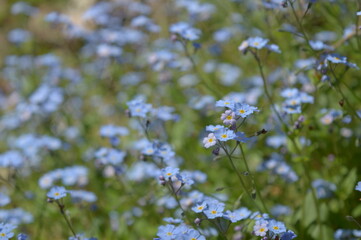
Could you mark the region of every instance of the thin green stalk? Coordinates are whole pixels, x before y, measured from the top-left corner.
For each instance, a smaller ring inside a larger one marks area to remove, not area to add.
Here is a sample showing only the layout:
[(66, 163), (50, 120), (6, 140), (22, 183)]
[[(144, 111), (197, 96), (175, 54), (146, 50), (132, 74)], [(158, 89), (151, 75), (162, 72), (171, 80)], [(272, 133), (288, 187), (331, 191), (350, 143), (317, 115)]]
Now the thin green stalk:
[(345, 101), (348, 107), (352, 110), (352, 114), (357, 118), (360, 120), (361, 120), (361, 118), (355, 109), (352, 105), (348, 100), (348, 99), (343, 92), (340, 87), (339, 84), (341, 80), (336, 75), (331, 65), (330, 70), (331, 68), (331, 72), (335, 79), (336, 82), (337, 83), (332, 85), (336, 91), (340, 94)]
[(292, 11), (293, 14), (299, 27), (299, 29), (304, 37), (306, 42), (307, 42), (308, 47), (309, 47), (314, 54), (317, 55), (316, 51), (314, 50), (310, 44), (309, 39), (303, 27), (302, 23), (297, 14), (292, 1), (288, 0), (288, 1), (290, 4)]
[(213, 93), (216, 97), (221, 98), (220, 94), (208, 85), (206, 80), (203, 78), (199, 72), (198, 68), (193, 58), (189, 52), (189, 50), (187, 46), (187, 42), (180, 40), (182, 41), (180, 41), (184, 49), (185, 54), (188, 59), (189, 59), (192, 65), (194, 71), (200, 79), (201, 80), (201, 84), (203, 84), (209, 91)]
[(60, 211), (64, 218), (69, 228), (76, 239), (80, 239), (76, 236), (76, 234), (67, 216), (66, 217), (65, 209), (65, 205), (58, 200), (56, 200), (56, 202), (60, 210)]
[(269, 92), (267, 84), (267, 81), (264, 73), (262, 64), (260, 59), (257, 54), (258, 53), (252, 52), (256, 60), (261, 76), (263, 83), (263, 85), (264, 91), (273, 111), (276, 115), (279, 120), (285, 128), (287, 133), (289, 129), (287, 125), (284, 121), (280, 114), (277, 110), (274, 103), (270, 93)]
[(346, 219), (353, 222), (361, 229), (361, 225), (354, 217), (350, 216), (346, 216)]
[(210, 219), (208, 219), (206, 215), (203, 213), (203, 214), (209, 222), (215, 226), (217, 228), (218, 232), (222, 233), (221, 234), (221, 237), (226, 240), (228, 240), (227, 236), (225, 234), (222, 230), (219, 225), (214, 222)]
[[(355, 24), (356, 28), (355, 31), (357, 37), (359, 34), (359, 16), (356, 16), (356, 20)], [(358, 49), (361, 50), (361, 44), (360, 39), (358, 36), (356, 39), (357, 41)], [(361, 5), (360, 1), (358, 1), (358, 11), (360, 11)]]
[(243, 189), (252, 201), (252, 202), (259, 211), (262, 212), (262, 211), (255, 201), (251, 194), (248, 190), (244, 182), (240, 173), (236, 167), (233, 161), (232, 157), (224, 146), (220, 144), (221, 148), (223, 149), (227, 156), (230, 162), (233, 169), (236, 173), (239, 179)]
[(143, 125), (140, 118), (138, 117), (137, 119), (144, 132), (147, 139), (148, 140), (150, 141), (151, 139), (149, 135), (148, 128), (148, 127)]
[(342, 83), (344, 84), (344, 85), (354, 97), (356, 99), (360, 102), (361, 102), (361, 98), (355, 94), (353, 90), (352, 90), (348, 84), (343, 81)]
[(169, 184), (166, 185), (169, 186), (169, 189), (174, 196), (176, 201), (178, 205), (182, 211), (184, 215), (189, 222), (190, 223), (192, 223), (191, 219), (189, 217), (186, 212), (183, 208), (177, 195), (177, 192), (179, 191), (175, 191), (174, 187), (173, 186), (172, 181), (168, 181)]
[(255, 189), (258, 196), (266, 213), (268, 213), (269, 212), (267, 207), (266, 206), (264, 201), (262, 195), (261, 195), (256, 183), (253, 175), (252, 172), (251, 172), (247, 161), (245, 155), (243, 148), (241, 144), (238, 144), (241, 151), (242, 156), (246, 167), (246, 169), (249, 174), (251, 178), (254, 189)]

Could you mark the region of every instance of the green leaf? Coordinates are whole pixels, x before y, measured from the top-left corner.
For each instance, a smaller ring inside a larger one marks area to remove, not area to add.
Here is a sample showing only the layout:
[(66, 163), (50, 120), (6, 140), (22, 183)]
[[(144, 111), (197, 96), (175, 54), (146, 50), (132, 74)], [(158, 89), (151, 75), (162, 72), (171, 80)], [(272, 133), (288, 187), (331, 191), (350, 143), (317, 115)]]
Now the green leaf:
[(322, 222), (327, 221), (329, 209), (326, 203), (322, 203), (322, 205), (320, 207), (320, 216)]
[[(317, 224), (310, 226), (309, 230), (308, 231), (309, 233), (314, 239), (333, 239), (333, 232), (332, 228), (328, 227), (328, 226), (323, 224), (319, 225), (315, 225)], [(320, 231), (322, 231), (322, 235), (321, 235)], [(320, 237), (322, 236), (322, 238)]]
[(357, 179), (357, 170), (358, 169), (354, 168), (352, 170), (348, 172), (346, 177), (344, 179), (339, 185), (339, 190), (340, 198), (343, 200), (347, 199), (349, 195), (353, 192)]
[(303, 220), (303, 224), (306, 228), (307, 227), (317, 219), (317, 212), (315, 204), (313, 200), (312, 193), (309, 191), (306, 196), (303, 208), (303, 211), (305, 211), (305, 216)]
[(353, 217), (357, 217), (361, 216), (361, 203), (360, 205), (353, 209), (352, 214)]

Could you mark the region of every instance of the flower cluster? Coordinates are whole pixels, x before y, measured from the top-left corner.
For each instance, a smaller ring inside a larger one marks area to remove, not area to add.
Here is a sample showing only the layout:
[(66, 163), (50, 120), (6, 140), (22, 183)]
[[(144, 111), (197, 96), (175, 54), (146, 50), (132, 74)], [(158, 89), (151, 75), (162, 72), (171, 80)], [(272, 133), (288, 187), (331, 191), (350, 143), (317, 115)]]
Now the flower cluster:
[(216, 107), (225, 107), (229, 109), (222, 114), (221, 119), (225, 126), (219, 125), (213, 126), (215, 125), (210, 125), (206, 127), (206, 130), (210, 132), (203, 140), (204, 147), (208, 148), (217, 144), (221, 144), (221, 142), (225, 142), (229, 140), (235, 140), (239, 142), (246, 142), (248, 139), (243, 132), (239, 132), (236, 130), (240, 127), (237, 124), (237, 120), (244, 119), (255, 112), (259, 111), (257, 107), (251, 106), (245, 103), (242, 103), (224, 100), (220, 100), (216, 102)]
[(274, 153), (273, 153), (270, 158), (269, 158), (261, 164), (259, 165), (258, 170), (261, 171), (270, 170), (272, 174), (277, 175), (278, 175), (288, 182), (296, 182), (299, 178), (297, 174), (292, 170), (291, 166), (290, 166), (286, 163), (281, 155)]
[(283, 109), (286, 113), (291, 114), (301, 113), (301, 104), (304, 103), (308, 103), (312, 104), (314, 102), (314, 98), (306, 93), (302, 92), (295, 88), (286, 88), (288, 89), (284, 89), (281, 93), (281, 96), (285, 98), (285, 102), (283, 104)]

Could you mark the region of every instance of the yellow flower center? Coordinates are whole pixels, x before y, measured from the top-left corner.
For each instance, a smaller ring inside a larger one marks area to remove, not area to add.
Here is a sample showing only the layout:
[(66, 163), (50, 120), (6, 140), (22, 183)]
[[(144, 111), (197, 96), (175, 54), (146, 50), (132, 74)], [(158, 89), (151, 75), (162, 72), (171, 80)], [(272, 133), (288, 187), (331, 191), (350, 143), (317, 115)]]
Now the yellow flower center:
[(58, 196), (61, 194), (57, 192), (53, 195)]
[(224, 134), (220, 137), (224, 138), (227, 138), (227, 134)]
[(173, 175), (170, 173), (165, 174), (168, 176), (169, 176)]
[(6, 236), (5, 233), (1, 233), (0, 236), (5, 237)]
[(199, 206), (198, 209), (199, 210), (203, 210), (204, 207), (203, 206)]
[(209, 141), (207, 142), (213, 142), (213, 139), (211, 138), (207, 140)]
[(257, 46), (259, 45), (259, 42), (255, 42), (254, 45)]
[(260, 228), (259, 230), (260, 232), (264, 232), (265, 230), (265, 228)]
[(273, 229), (275, 230), (279, 230), (279, 227), (278, 226), (274, 226)]
[(174, 235), (170, 232), (167, 232), (168, 237), (169, 236), (171, 236)]
[(225, 119), (230, 120), (232, 119), (232, 116), (228, 115), (230, 116), (226, 116), (228, 117)]
[(218, 212), (216, 210), (212, 210), (211, 212), (212, 214), (216, 214)]
[(239, 113), (243, 114), (244, 112), (245, 114), (245, 110), (241, 109), (240, 111), (239, 109)]

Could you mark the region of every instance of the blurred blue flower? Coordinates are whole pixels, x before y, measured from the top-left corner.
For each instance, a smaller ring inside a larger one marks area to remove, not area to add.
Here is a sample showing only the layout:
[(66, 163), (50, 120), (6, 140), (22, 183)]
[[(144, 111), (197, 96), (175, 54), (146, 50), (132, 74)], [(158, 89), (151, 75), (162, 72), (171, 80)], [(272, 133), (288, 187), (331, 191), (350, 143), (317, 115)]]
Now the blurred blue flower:
[(11, 201), (10, 197), (6, 194), (2, 192), (0, 192), (0, 207), (2, 207), (10, 203)]
[(0, 240), (7, 240), (13, 237), (14, 236), (13, 229), (14, 229), (17, 227), (11, 224), (8, 224), (0, 223)]
[(289, 230), (287, 232), (283, 233), (280, 240), (291, 240), (297, 237), (297, 235), (293, 232)]
[(25, 42), (29, 40), (31, 36), (30, 32), (26, 30), (22, 29), (12, 29), (8, 34), (8, 40), (12, 43), (16, 44), (20, 44)]
[(15, 3), (11, 6), (11, 13), (14, 15), (20, 14), (24, 14), (29, 16), (36, 15), (34, 14), (38, 13), (38, 9), (36, 7), (32, 7), (32, 6), (25, 2), (20, 1)]
[(17, 240), (27, 240), (28, 239), (28, 235), (24, 234), (25, 233), (20, 233), (19, 235), (18, 233)]
[(356, 186), (355, 189), (356, 190), (361, 192), (361, 181), (359, 181)]
[(317, 196), (320, 199), (329, 198), (333, 196), (335, 191), (336, 191), (336, 185), (322, 179), (317, 179), (312, 182), (312, 187), (315, 188)]
[(52, 199), (58, 200), (62, 198), (66, 197), (66, 196), (68, 192), (64, 187), (58, 186), (54, 186), (54, 188), (53, 186), (47, 194), (47, 198), (48, 197)]

